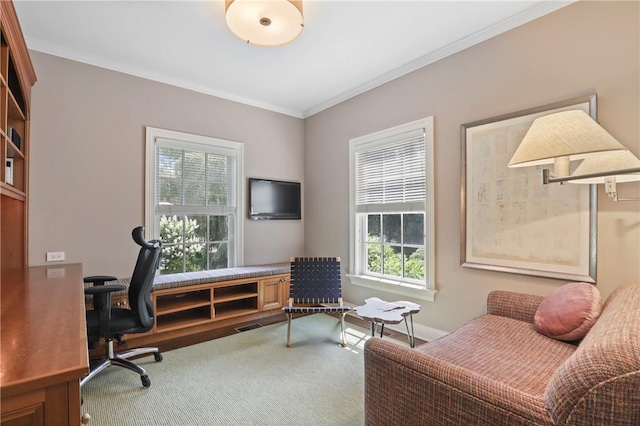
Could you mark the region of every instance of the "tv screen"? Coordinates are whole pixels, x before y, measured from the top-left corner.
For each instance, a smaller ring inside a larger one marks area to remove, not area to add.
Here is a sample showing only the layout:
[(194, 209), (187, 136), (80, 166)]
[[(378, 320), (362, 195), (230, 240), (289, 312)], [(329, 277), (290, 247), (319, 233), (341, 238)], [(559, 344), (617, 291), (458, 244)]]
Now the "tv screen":
[(301, 190), (300, 183), (253, 178), (249, 178), (249, 218), (253, 220), (265, 219), (270, 220), (301, 219)]

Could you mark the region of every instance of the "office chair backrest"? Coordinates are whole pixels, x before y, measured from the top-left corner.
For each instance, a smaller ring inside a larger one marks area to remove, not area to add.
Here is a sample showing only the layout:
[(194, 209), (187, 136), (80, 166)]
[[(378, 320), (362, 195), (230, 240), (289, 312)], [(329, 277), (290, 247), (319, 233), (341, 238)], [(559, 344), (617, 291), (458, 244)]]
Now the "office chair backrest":
[(141, 226), (136, 228), (132, 232), (132, 236), (135, 242), (141, 247), (129, 286), (129, 305), (132, 311), (138, 312), (142, 326), (150, 328), (153, 324), (153, 306), (150, 297), (153, 287), (154, 278), (158, 267), (161, 253), (161, 242), (156, 240), (146, 241), (144, 238), (144, 227)]
[(342, 292), (340, 270), (340, 258), (317, 257), (301, 258), (296, 257), (291, 259), (291, 268), (290, 297), (293, 298), (295, 303), (338, 303), (342, 296)]

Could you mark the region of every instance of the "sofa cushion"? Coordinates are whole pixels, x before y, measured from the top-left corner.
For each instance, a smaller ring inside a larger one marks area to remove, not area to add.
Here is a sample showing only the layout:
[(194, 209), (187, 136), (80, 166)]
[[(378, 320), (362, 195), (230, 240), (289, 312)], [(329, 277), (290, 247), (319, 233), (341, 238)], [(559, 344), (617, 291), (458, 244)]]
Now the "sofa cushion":
[(573, 341), (581, 339), (586, 335), (598, 318), (602, 310), (602, 300), (598, 289), (592, 284), (577, 282), (563, 285), (549, 294), (542, 302), (535, 313), (534, 322), (535, 330), (539, 333), (552, 338), (563, 341)]
[(501, 316), (487, 314), (474, 319), (451, 333), (441, 338), (417, 347), (416, 350), (454, 366), (468, 370), (522, 392), (542, 397), (549, 381), (557, 368), (578, 349), (575, 345), (551, 339), (536, 333), (533, 324)]

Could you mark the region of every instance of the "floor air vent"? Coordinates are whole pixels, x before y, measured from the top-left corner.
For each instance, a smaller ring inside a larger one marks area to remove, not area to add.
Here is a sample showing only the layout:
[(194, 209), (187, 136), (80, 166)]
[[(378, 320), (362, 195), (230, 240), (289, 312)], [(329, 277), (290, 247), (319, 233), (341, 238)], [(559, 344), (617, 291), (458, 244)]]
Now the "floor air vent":
[(258, 323), (253, 323), (255, 324), (250, 324), (245, 326), (239, 327), (235, 329), (238, 332), (242, 332), (258, 328), (262, 327), (263, 326)]

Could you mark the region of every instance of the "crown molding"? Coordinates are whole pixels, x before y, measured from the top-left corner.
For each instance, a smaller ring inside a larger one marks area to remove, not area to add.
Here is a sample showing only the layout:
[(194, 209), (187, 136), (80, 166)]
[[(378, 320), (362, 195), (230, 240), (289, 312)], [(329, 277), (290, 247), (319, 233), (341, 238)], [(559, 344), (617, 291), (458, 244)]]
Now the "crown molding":
[(199, 85), (187, 80), (178, 79), (147, 69), (133, 66), (129, 64), (115, 62), (98, 56), (91, 55), (58, 45), (31, 38), (26, 39), (28, 49), (43, 53), (110, 70), (189, 90), (235, 102), (299, 118), (303, 118), (303, 112), (266, 103), (220, 91), (205, 86)]
[(562, 1), (550, 0), (532, 7), (520, 13), (502, 21), (472, 35), (456, 41), (427, 55), (423, 56), (342, 94), (304, 111), (304, 119), (322, 111), (384, 84), (473, 46), (514, 28), (574, 3), (579, 0), (570, 0)]

